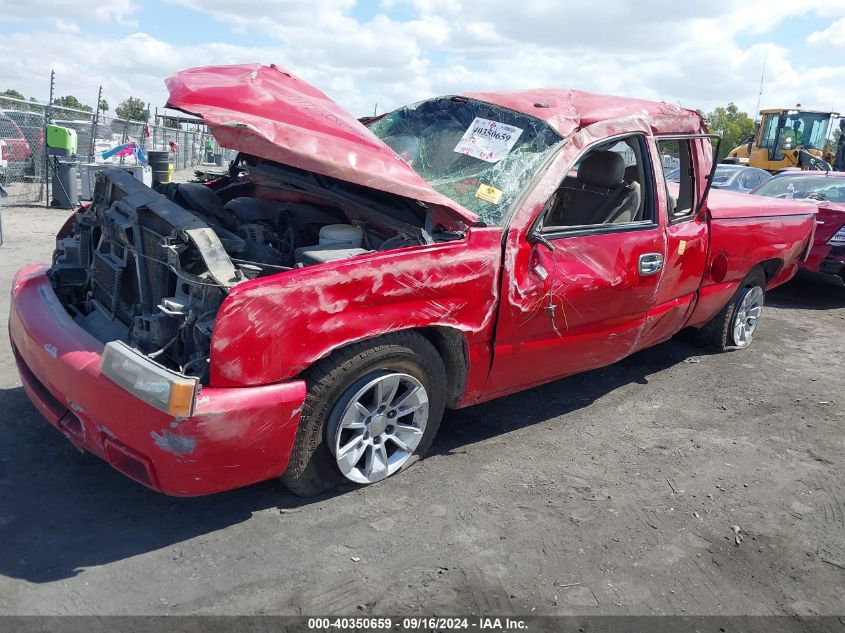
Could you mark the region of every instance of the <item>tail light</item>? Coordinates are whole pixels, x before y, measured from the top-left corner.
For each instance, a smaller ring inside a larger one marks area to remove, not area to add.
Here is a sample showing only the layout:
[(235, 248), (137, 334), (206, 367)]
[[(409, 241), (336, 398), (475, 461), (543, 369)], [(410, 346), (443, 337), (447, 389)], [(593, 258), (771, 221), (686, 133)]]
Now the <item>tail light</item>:
[(7, 146), (4, 142), (0, 141), (0, 160), (7, 160)]

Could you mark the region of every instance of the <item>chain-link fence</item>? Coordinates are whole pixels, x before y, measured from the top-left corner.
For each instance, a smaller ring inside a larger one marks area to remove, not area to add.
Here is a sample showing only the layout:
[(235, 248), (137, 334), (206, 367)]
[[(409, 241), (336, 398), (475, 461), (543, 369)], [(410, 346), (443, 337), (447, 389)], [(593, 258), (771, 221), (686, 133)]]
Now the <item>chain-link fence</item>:
[[(155, 150), (167, 151), (174, 171), (200, 166), (218, 169), (224, 165), (223, 157), (227, 152), (222, 149), (201, 121), (168, 113), (155, 113), (152, 122), (129, 120), (108, 116), (102, 112), (94, 112), (0, 96), (0, 180), (10, 196), (4, 201), (6, 205), (50, 204), (53, 197), (51, 189), (53, 177), (59, 163), (73, 163), (77, 168), (77, 198), (87, 193), (88, 187), (81, 186), (81, 176), (90, 168), (105, 164), (134, 165), (137, 159), (134, 155), (109, 155), (109, 151), (133, 141), (144, 151)], [(47, 124), (52, 124), (73, 129), (76, 133), (77, 145), (75, 154), (61, 158), (49, 155), (47, 144)]]
[(46, 109), (41, 104), (4, 97), (0, 101), (0, 179), (9, 195), (4, 204), (11, 205), (19, 202), (34, 203), (45, 198), (45, 155)]

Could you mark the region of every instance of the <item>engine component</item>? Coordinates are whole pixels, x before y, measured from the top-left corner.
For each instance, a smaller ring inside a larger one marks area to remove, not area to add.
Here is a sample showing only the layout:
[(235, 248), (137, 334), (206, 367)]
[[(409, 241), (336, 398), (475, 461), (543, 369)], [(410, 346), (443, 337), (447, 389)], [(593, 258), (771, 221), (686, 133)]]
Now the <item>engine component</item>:
[[(207, 381), (211, 340), (218, 311), (227, 294), (237, 284), (249, 279), (283, 273), (295, 265), (306, 266), (352, 258), (391, 246), (400, 247), (424, 243), (427, 235), (418, 227), (406, 225), (351, 198), (327, 191), (325, 206), (319, 190), (302, 195), (302, 187), (293, 187), (288, 194), (274, 183), (256, 185), (253, 174), (218, 191), (198, 183), (167, 184), (153, 191), (122, 170), (109, 168), (98, 173), (92, 204), (77, 211), (71, 228), (58, 239), (49, 276), (62, 305), (80, 326), (104, 343), (121, 341), (156, 364), (202, 382)], [(277, 191), (297, 201), (270, 201), (247, 197), (243, 193), (272, 194)], [(236, 190), (241, 197), (227, 199)]]
[[(184, 371), (187, 364), (207, 357), (210, 331), (207, 321), (197, 325), (204, 315), (214, 315), (230, 288), (246, 278), (227, 255), (223, 242), (229, 235), (240, 242), (246, 252), (251, 244), (221, 228), (213, 229), (196, 213), (190, 212), (148, 188), (121, 169), (106, 169), (98, 174), (94, 198), (91, 205), (77, 213), (72, 233), (58, 240), (50, 275), (58, 296), (77, 322), (102, 341), (123, 340), (169, 368)], [(194, 363), (199, 375), (204, 369), (201, 363)]]
[(331, 224), (321, 228), (319, 232), (319, 245), (338, 245), (347, 246), (353, 248), (361, 248), (363, 243), (364, 233), (363, 229), (359, 226), (355, 226), (350, 224)]
[(212, 223), (221, 225), (230, 230), (236, 230), (237, 224), (229, 214), (225, 211), (223, 203), (211, 189), (199, 183), (168, 183), (157, 186), (155, 190), (182, 207), (198, 214)]
[(247, 240), (251, 240), (265, 244), (274, 239), (278, 239), (278, 236), (264, 224), (255, 222), (255, 223), (242, 224), (238, 231), (241, 237)]
[(345, 259), (370, 252), (362, 248), (350, 247), (337, 244), (329, 244), (298, 248), (295, 253), (296, 262), (304, 266), (317, 264)]

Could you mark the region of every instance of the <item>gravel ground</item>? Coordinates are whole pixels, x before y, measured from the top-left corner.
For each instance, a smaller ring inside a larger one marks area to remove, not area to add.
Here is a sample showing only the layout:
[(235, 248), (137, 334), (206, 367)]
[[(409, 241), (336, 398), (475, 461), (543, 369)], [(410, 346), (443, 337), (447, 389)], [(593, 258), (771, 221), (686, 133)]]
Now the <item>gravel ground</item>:
[[(358, 614), (448, 613), (518, 614), (845, 614), (845, 419), (841, 381), (845, 355), (845, 287), (836, 280), (803, 274), (770, 295), (754, 345), (747, 351), (711, 355), (676, 339), (614, 365), (480, 406), (447, 414), (430, 456), (396, 479), (307, 501), (292, 497), (275, 481), (207, 498), (173, 499), (143, 489), (93, 457), (81, 455), (36, 413), (22, 390), (5, 335), (0, 340), (0, 614)], [(6, 323), (11, 275), (24, 262), (49, 260), (54, 234), (68, 213), (40, 208), (4, 208), (6, 243), (0, 250), (0, 321)]]

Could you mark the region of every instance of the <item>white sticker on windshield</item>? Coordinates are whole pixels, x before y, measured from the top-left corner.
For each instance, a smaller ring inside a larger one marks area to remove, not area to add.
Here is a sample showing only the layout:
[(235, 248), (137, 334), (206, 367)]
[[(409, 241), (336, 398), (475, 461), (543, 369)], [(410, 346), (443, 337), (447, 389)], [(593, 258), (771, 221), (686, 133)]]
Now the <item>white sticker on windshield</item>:
[(478, 117), (476, 117), (453, 151), (475, 157), (488, 162), (497, 162), (506, 156), (511, 150), (524, 129)]

